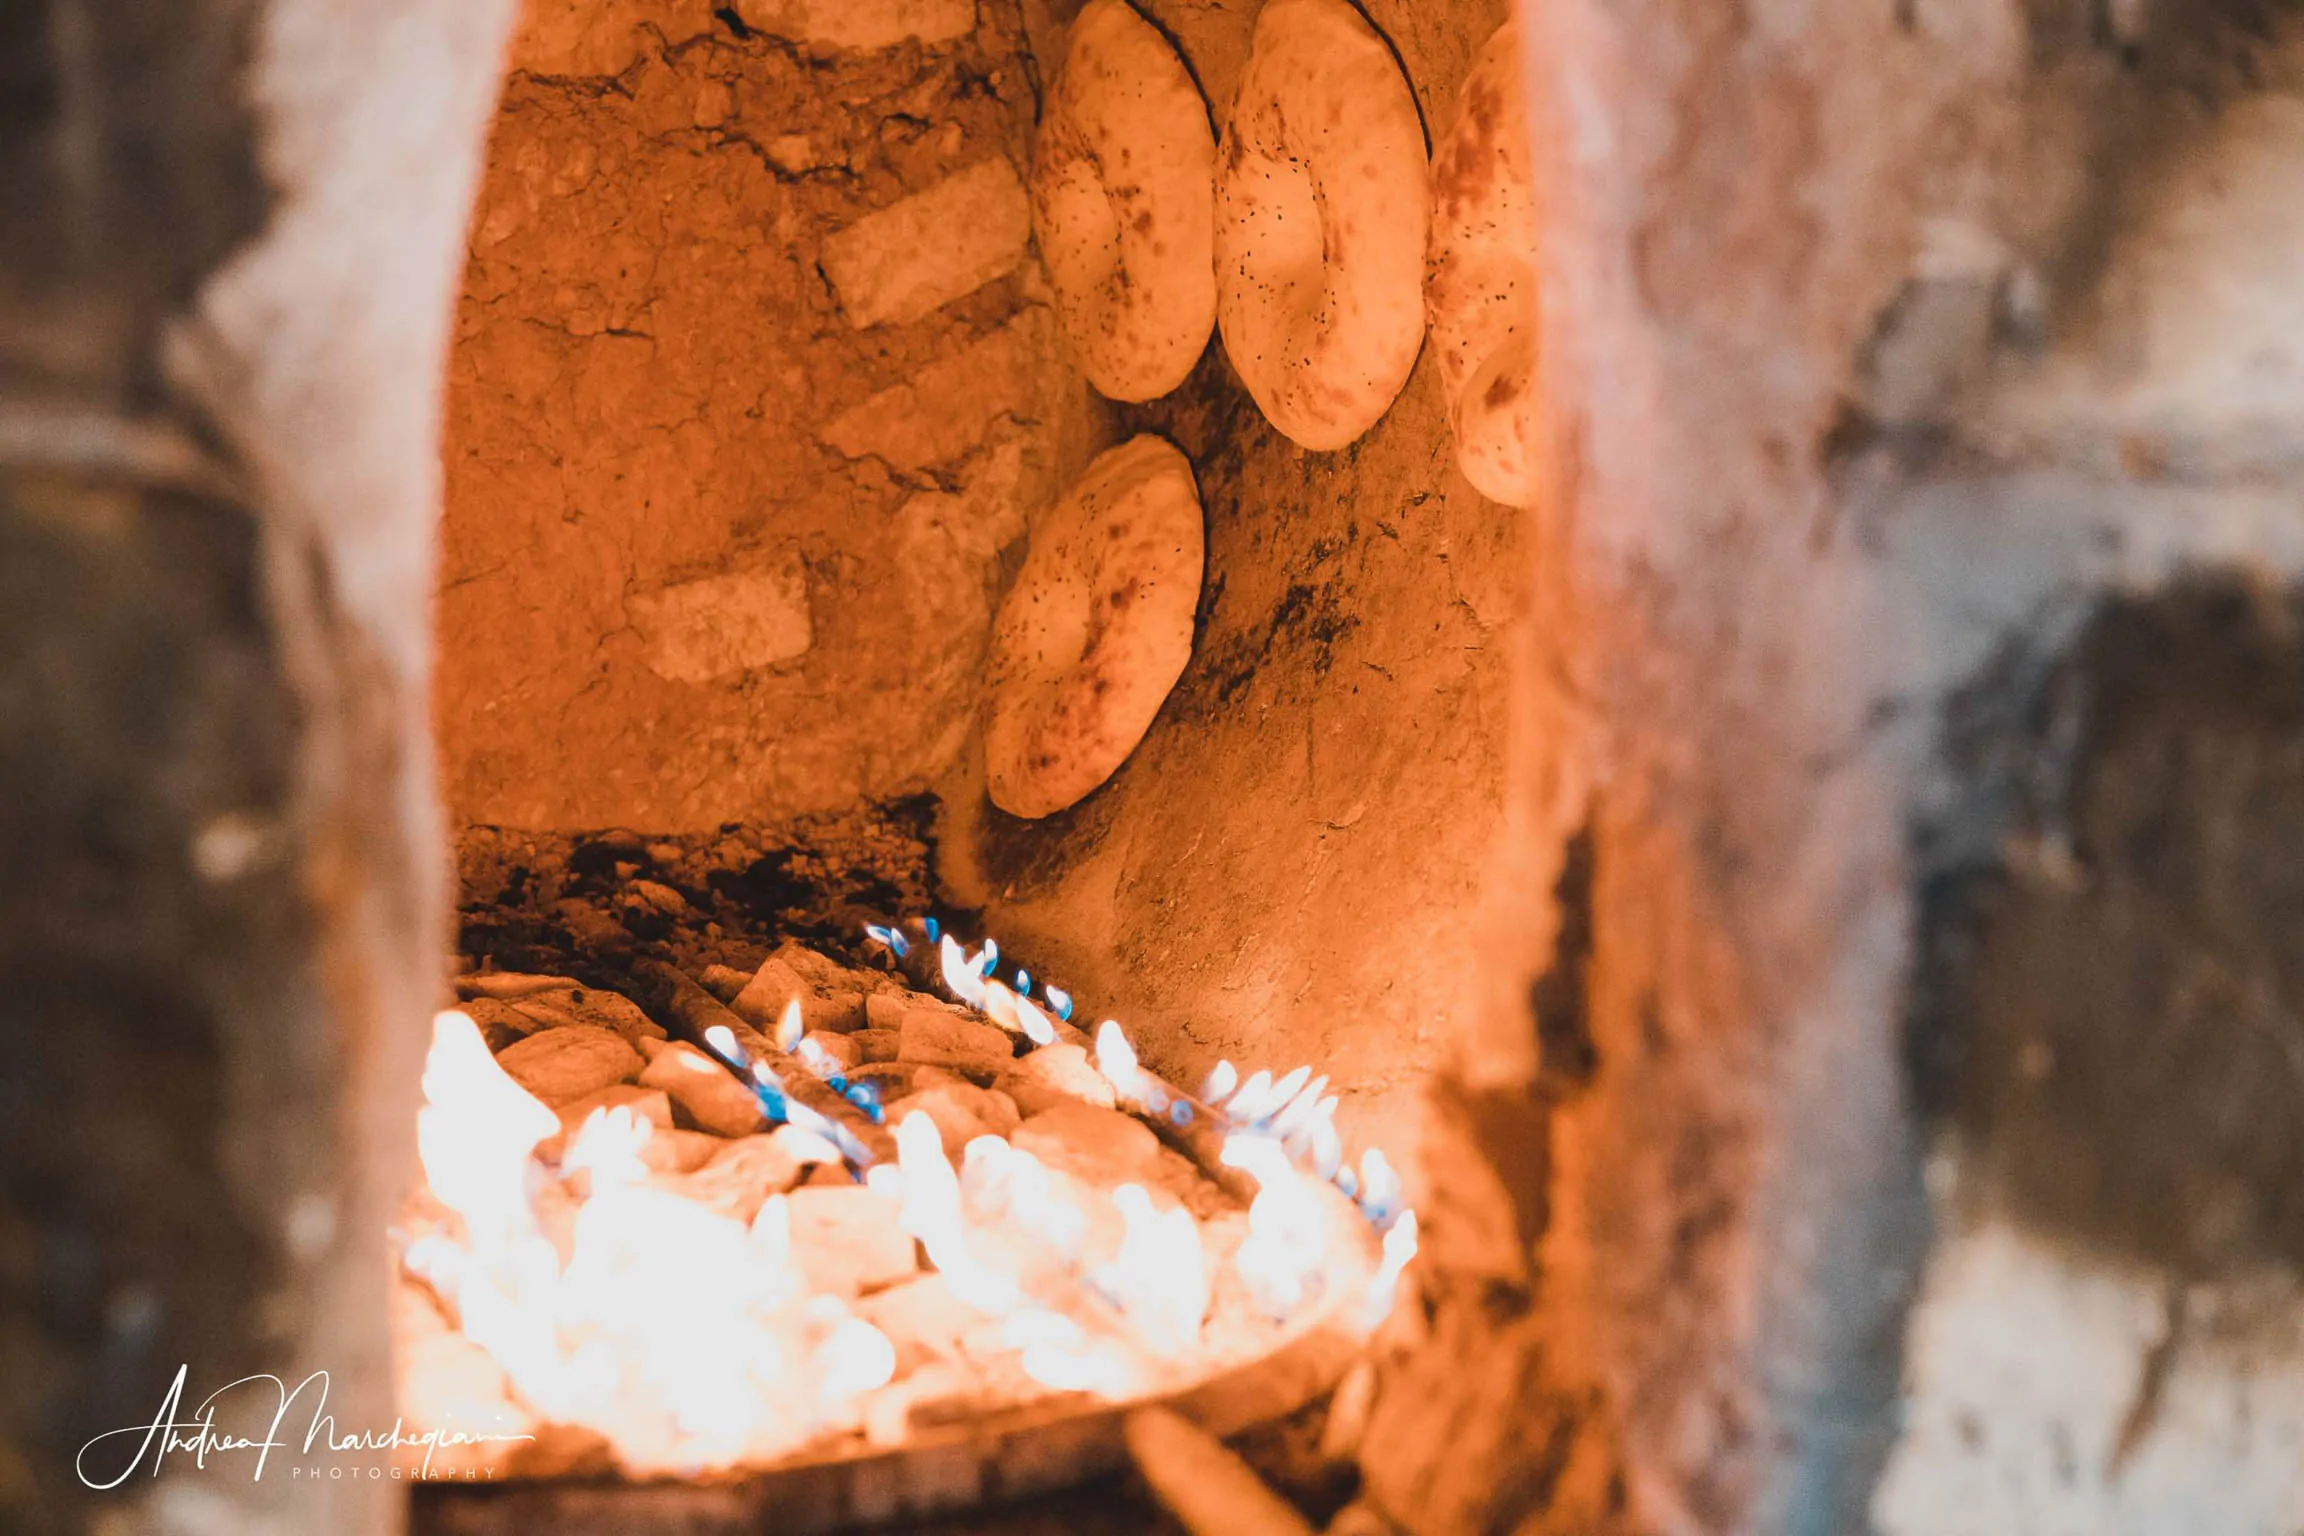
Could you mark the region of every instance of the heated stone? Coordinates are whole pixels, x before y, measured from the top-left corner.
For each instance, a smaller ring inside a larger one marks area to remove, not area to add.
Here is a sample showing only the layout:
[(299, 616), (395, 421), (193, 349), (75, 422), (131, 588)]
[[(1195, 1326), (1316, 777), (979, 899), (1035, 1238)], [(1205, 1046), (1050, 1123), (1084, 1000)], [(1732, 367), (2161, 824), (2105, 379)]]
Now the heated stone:
[(568, 898), (553, 904), (550, 912), (582, 949), (614, 951), (630, 947), (630, 937), (622, 926), (588, 902), (578, 898)]
[(795, 969), (778, 958), (772, 957), (757, 969), (728, 1005), (730, 1010), (758, 1029), (772, 1033), (788, 1001), (795, 998), (805, 999), (814, 989)]
[(688, 911), (688, 902), (679, 892), (659, 882), (641, 879), (632, 881), (628, 888), (630, 894), (637, 897), (650, 908), (665, 916), (678, 917)]
[(852, 987), (825, 983), (846, 981), (845, 975), (810, 974), (791, 962), (788, 951), (769, 958), (728, 1005), (731, 1011), (772, 1038), (788, 1002), (797, 998), (806, 1030), (845, 1031), (861, 1028), (864, 1022), (864, 997)]
[(537, 996), (524, 998), (507, 1004), (511, 1010), (529, 1021), (531, 1029), (557, 1028), (581, 1022), (573, 1013), (558, 1005), (556, 1000), (565, 1001), (565, 993), (548, 993)]
[(729, 1003), (741, 993), (752, 978), (748, 972), (729, 966), (715, 964), (704, 967), (699, 979), (704, 988), (723, 1003)]
[(1153, 1190), (1166, 1194), (1204, 1223), (1238, 1212), (1238, 1201), (1212, 1181), (1190, 1158), (1168, 1146), (1161, 1145), (1151, 1161), (1133, 1180)]
[(921, 1273), (857, 1301), (854, 1309), (857, 1315), (887, 1336), (898, 1352), (898, 1374), (905, 1377), (929, 1360), (960, 1359), (962, 1333), (975, 1319), (974, 1311), (955, 1298), (945, 1277), (932, 1271)]
[(539, 1031), (508, 1046), (496, 1057), (500, 1065), (517, 1082), (545, 1104), (557, 1108), (639, 1075), (644, 1062), (637, 1051), (613, 1031), (589, 1025), (575, 1025)]
[(636, 1047), (644, 1040), (660, 1041), (667, 1038), (666, 1031), (643, 1011), (638, 1004), (618, 993), (604, 989), (589, 988), (578, 990), (569, 997), (566, 1006), (577, 1015), (579, 1022), (610, 1028)]
[(869, 1062), (848, 1074), (851, 1085), (869, 1088), (878, 1094), (883, 1105), (890, 1103), (912, 1090), (918, 1068), (891, 1060), (886, 1062)]
[(787, 941), (779, 945), (769, 959), (793, 972), (809, 987), (818, 991), (862, 991), (862, 975), (803, 945)]
[(818, 1133), (785, 1123), (768, 1134), (803, 1167), (811, 1165), (830, 1165), (845, 1176), (845, 1166), (839, 1149)]
[(801, 1045), (801, 1056), (805, 1062), (811, 1052), (818, 1053), (834, 1062), (844, 1073), (862, 1064), (862, 1049), (857, 1043), (857, 1034), (845, 1034), (829, 1031), (813, 1030), (804, 1036)]
[(958, 1081), (936, 1083), (918, 1088), (888, 1108), (890, 1122), (897, 1123), (913, 1112), (925, 1114), (936, 1126), (947, 1157), (957, 1162), (968, 1142), (982, 1135), (1005, 1135), (1017, 1128), (1021, 1118), (1016, 1105), (1006, 1094)]
[(458, 1006), (480, 1029), (484, 1041), (492, 1052), (500, 1053), (514, 1042), (535, 1032), (539, 1028), (538, 1021), (509, 1003), (485, 997), (464, 1000)]
[(996, 1079), (994, 1085), (1009, 1095), (1023, 1113), (1028, 1115), (1074, 1103), (1086, 1103), (1110, 1110), (1117, 1101), (1110, 1084), (1096, 1068), (1087, 1048), (1060, 1041), (1027, 1053)]
[(898, 1224), (894, 1202), (862, 1186), (852, 1184), (808, 1185), (795, 1190), (788, 1196), (793, 1259), (811, 1291), (851, 1297), (905, 1278), (917, 1270), (913, 1239)]
[(676, 1128), (657, 1130), (640, 1149), (641, 1162), (653, 1173), (686, 1173), (701, 1167), (729, 1142), (706, 1132)]
[(850, 1038), (857, 1044), (860, 1062), (868, 1064), (877, 1063), (893, 1063), (898, 1060), (902, 1033), (896, 1028), (871, 1028), (855, 1032)]
[(899, 1062), (944, 1066), (986, 1083), (1012, 1065), (1014, 1058), (1009, 1036), (999, 1028), (940, 1006), (917, 1007), (906, 1014), (900, 1028)]
[(664, 1090), (676, 1107), (698, 1128), (723, 1136), (743, 1136), (763, 1126), (766, 1118), (753, 1092), (710, 1056), (687, 1042), (674, 1042), (656, 1055), (640, 1075), (641, 1084)]
[(667, 1033), (630, 1000), (612, 991), (587, 987), (566, 980), (559, 988), (523, 996), (507, 1005), (530, 1022), (533, 1028), (558, 1028), (573, 1024), (584, 1024), (612, 1030), (638, 1049), (643, 1041), (665, 1039)]
[(645, 1120), (658, 1131), (668, 1131), (674, 1128), (669, 1097), (659, 1089), (633, 1084), (615, 1084), (559, 1107), (562, 1130), (560, 1135), (545, 1144), (552, 1155), (560, 1151), (596, 1111), (625, 1109), (637, 1120)]
[(456, 977), (454, 984), (459, 997), (470, 999), (488, 998), (507, 1002), (566, 990), (577, 985), (572, 979), (558, 976), (515, 972), (477, 972)]
[(864, 994), (852, 991), (826, 992), (803, 1000), (803, 1019), (808, 1029), (843, 1032), (860, 1030), (865, 1025)]
[(1160, 1145), (1150, 1129), (1124, 1112), (1082, 1104), (1069, 1104), (1042, 1111), (1025, 1120), (1009, 1138), (1018, 1149), (1030, 1152), (1050, 1168), (1071, 1174), (1091, 1184), (1108, 1187), (1140, 1178), (1153, 1167)]
[(960, 171), (924, 191), (862, 219), (824, 241), (822, 264), (850, 324), (858, 328), (912, 322), (1010, 272), (1023, 259), (1029, 236), (1029, 211), (1024, 189), (1009, 162), (996, 156)]
[(775, 1134), (750, 1135), (726, 1143), (700, 1168), (670, 1185), (679, 1193), (733, 1219), (749, 1223), (767, 1198), (791, 1190), (800, 1180), (803, 1165)]
[(878, 996), (914, 997), (900, 977), (876, 969), (846, 966), (804, 946), (788, 942), (780, 946), (770, 957), (796, 972), (814, 993), (827, 998), (853, 997), (857, 1021), (854, 1027), (865, 1027), (868, 998)]
[(468, 1444), (405, 1448), (396, 1454), (400, 1474), (412, 1471), (429, 1453), (432, 1473), (494, 1478), (521, 1443), (516, 1437), (539, 1428), (532, 1416), (515, 1403), (504, 1371), (484, 1349), (447, 1323), (425, 1287), (404, 1275), (395, 1284), (391, 1311), (398, 1404), (414, 1423), (430, 1426), (453, 1425), (479, 1435), (507, 1437)]

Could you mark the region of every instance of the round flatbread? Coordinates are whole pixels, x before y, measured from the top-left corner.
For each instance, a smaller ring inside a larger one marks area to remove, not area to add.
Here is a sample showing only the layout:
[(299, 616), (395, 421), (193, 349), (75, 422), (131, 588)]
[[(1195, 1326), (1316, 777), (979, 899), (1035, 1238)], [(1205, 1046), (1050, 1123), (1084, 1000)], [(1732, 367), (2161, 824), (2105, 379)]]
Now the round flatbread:
[(1067, 339), (1086, 379), (1108, 398), (1137, 402), (1164, 395), (1182, 382), (1202, 355), (1214, 323), (1213, 217), (1214, 139), (1203, 100), (1184, 64), (1162, 34), (1123, 0), (1089, 0), (1072, 25), (1065, 61), (1039, 129), (1030, 188), (1035, 232)]
[(1019, 817), (1039, 818), (1076, 804), (1113, 774), (1141, 740), (1189, 659), (1203, 570), (1202, 513), (1190, 465), (1180, 450), (1156, 436), (1142, 435), (1099, 456), (1057, 506), (1035, 524), (1025, 564), (995, 619), (988, 666), (984, 729), (988, 794), (997, 807)]
[(1456, 119), (1442, 138), (1433, 163), (1433, 209), (1426, 286), (1431, 336), (1461, 470), (1480, 493), (1506, 505), (1528, 506), (1538, 494), (1539, 461), (1535, 398), (1537, 282), (1534, 262), (1538, 232), (1519, 38), (1509, 23), (1491, 39), (1462, 88)]
[(1218, 161), (1216, 226), (1217, 314), (1228, 357), (1268, 420), (1285, 436), (1307, 449), (1332, 450), (1355, 441), (1381, 418), (1408, 379), (1424, 335), (1423, 272), (1428, 214), (1426, 148), (1414, 98), (1386, 43), (1346, 0), (1271, 0), (1260, 14)]

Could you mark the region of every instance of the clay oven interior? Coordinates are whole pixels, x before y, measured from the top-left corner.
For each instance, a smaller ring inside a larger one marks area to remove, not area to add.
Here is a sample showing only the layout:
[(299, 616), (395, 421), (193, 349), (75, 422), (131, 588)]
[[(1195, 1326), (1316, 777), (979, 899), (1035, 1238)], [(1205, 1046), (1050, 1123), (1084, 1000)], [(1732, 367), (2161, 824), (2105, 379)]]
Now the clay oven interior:
[[(680, 844), (700, 872), (771, 917), (784, 882), (883, 907), (965, 912), (1036, 968), (1131, 1018), (1164, 1061), (1198, 1074), (1220, 1057), (1320, 1059), (1359, 1125), (1406, 1099), (1468, 1004), (1476, 903), (1502, 814), (1505, 645), (1527, 546), (1520, 514), (1484, 501), (1453, 471), (1440, 392), (1426, 366), (1375, 431), (1344, 454), (1306, 454), (1264, 423), (1214, 342), (1183, 388), (1141, 407), (1101, 400), (1070, 366), (1008, 168), (1029, 169), (1037, 100), (1061, 55), (1061, 19), (1041, 7), (990, 7), (958, 33), (863, 50), (778, 38), (728, 12), (535, 6), (520, 24), (482, 179), (450, 360), (436, 716), (446, 803), (459, 831), (468, 901), (524, 868), (545, 880), (560, 837), (614, 828)], [(1115, 779), (1075, 808), (1034, 824), (989, 807), (976, 735), (987, 629), (1035, 519), (1100, 449), (1140, 431), (1163, 434), (1190, 456), (1207, 515), (1207, 573), (1191, 663), (1150, 735)], [(864, 324), (824, 273), (824, 246), (860, 218), (958, 179), (974, 187), (917, 253), (890, 253), (927, 312)], [(1473, 3), (1379, 15), (1434, 120), (1506, 7)], [(1184, 6), (1160, 13), (1212, 100), (1223, 102), (1246, 54), (1252, 16)]]
[[(737, 9), (531, 6), (519, 23), (481, 178), (449, 359), (435, 725), (459, 868), (463, 966), (551, 971), (596, 954), (609, 983), (630, 948), (749, 970), (785, 938), (860, 954), (862, 923), (933, 913), (1126, 1023), (1150, 1064), (1195, 1084), (1221, 1059), (1328, 1073), (1349, 1139), (1412, 1152), (1414, 1100), (1476, 996), (1477, 922), (1503, 820), (1506, 645), (1528, 548), (1523, 512), (1484, 500), (1456, 471), (1439, 384), (1425, 365), (1376, 428), (1344, 453), (1308, 454), (1264, 421), (1214, 338), (1182, 387), (1142, 406), (1103, 400), (1073, 367), (1024, 211), (1035, 125), (1068, 19), (1039, 6), (902, 8), (869, 47)], [(1121, 772), (1073, 808), (1030, 822), (987, 799), (980, 728), (988, 631), (1038, 519), (1100, 450), (1147, 431), (1185, 450), (1206, 512), (1206, 572), (1189, 666)], [(1427, 118), (1443, 122), (1458, 82), (1508, 13), (1493, 2), (1380, 15)], [(1252, 15), (1153, 9), (1216, 102), (1246, 59)], [(869, 293), (825, 254), (866, 218), (898, 206), (939, 208), (915, 249), (878, 252)]]
[[(1523, 512), (1481, 498), (1457, 469), (1431, 356), (1364, 438), (1315, 454), (1274, 433), (1215, 343), (1179, 389), (1141, 406), (1101, 400), (1073, 370), (1012, 194), (1074, 7), (1045, 0), (602, 0), (40, 2), (0, 20), (0, 909), (1, 1524), (41, 1531), (521, 1528), (505, 1503), (392, 1481), (168, 1475), (114, 1494), (72, 1476), (94, 1427), (138, 1422), (168, 1377), (331, 1370), (345, 1422), (391, 1418), (384, 1237), (408, 1178), (425, 1028), (451, 968), (752, 960), (779, 936), (852, 947), (863, 920), (937, 911), (1128, 1023), (1150, 1064), (1188, 1081), (1222, 1057), (1330, 1073), (1346, 1134), (1407, 1166), (1425, 1245), (1375, 1355), (1362, 1433), (1308, 1462), (1267, 1441), (1254, 1458), (1303, 1512), (1426, 1533), (2288, 1529), (2299, 1506), (2297, 867), (2304, 320), (2295, 297), (2304, 51), (2286, 6), (1542, 4), (1521, 13), (1537, 175), (1544, 492)], [(1187, 454), (1205, 507), (1206, 576), (1189, 664), (1140, 747), (1100, 790), (1036, 823), (987, 805), (977, 719), (987, 626), (1041, 515), (1101, 447), (1148, 431)], [(1505, 3), (1366, 0), (1434, 134)], [(824, 252), (863, 219), (955, 184), (937, 238), (882, 253), (912, 299), (861, 325)], [(1146, 0), (1223, 125), (1258, 6)], [(1084, 1507), (984, 1514), (985, 1528), (1158, 1520), (1133, 1487), (1104, 1483)]]

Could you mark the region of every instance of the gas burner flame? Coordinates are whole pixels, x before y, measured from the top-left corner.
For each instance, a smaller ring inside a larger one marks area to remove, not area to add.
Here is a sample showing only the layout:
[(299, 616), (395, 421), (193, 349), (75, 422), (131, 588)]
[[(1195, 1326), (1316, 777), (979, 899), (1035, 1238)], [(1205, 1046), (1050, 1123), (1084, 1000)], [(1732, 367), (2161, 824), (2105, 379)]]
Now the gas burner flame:
[(1093, 1038), (1097, 1068), (1121, 1098), (1139, 1106), (1151, 1108), (1153, 1095), (1150, 1079), (1141, 1069), (1137, 1055), (1117, 1021), (1106, 1019), (1100, 1023)]
[[(453, 1010), (437, 1016), (419, 1115), (419, 1153), (428, 1187), (453, 1220), (407, 1245), (406, 1267), (435, 1290), (468, 1337), (490, 1355), (518, 1396), (551, 1422), (593, 1430), (609, 1440), (624, 1466), (638, 1472), (687, 1472), (779, 1455), (854, 1420), (857, 1398), (886, 1384), (896, 1367), (893, 1345), (834, 1296), (807, 1296), (791, 1261), (787, 1211), (779, 1195), (747, 1225), (652, 1183), (645, 1159), (653, 1127), (626, 1107), (594, 1111), (571, 1137), (556, 1174), (534, 1160), (535, 1147), (560, 1128), (556, 1116), (502, 1071), (468, 1017)], [(549, 1235), (535, 1203), (541, 1189), (561, 1190), (553, 1208), (574, 1212)], [(797, 1375), (813, 1384), (804, 1395), (785, 1387)]]
[(1404, 1209), (1402, 1187), (1398, 1176), (1380, 1148), (1371, 1147), (1363, 1154), (1358, 1182), (1358, 1201), (1369, 1220), (1381, 1229), (1388, 1227)]
[[(1335, 1119), (1340, 1097), (1327, 1091), (1329, 1079), (1302, 1065), (1280, 1076), (1261, 1069), (1243, 1079), (1231, 1060), (1221, 1059), (1205, 1080), (1196, 1105), (1144, 1070), (1130, 1041), (1116, 1019), (1100, 1022), (1092, 1040), (1095, 1063), (1120, 1100), (1140, 1112), (1185, 1126), (1204, 1111), (1217, 1112), (1237, 1131), (1257, 1132), (1277, 1142), (1285, 1153), (1357, 1201), (1368, 1220), (1386, 1237), (1386, 1261), (1392, 1270), (1382, 1289), (1389, 1298), (1400, 1269), (1415, 1252), (1415, 1227), (1396, 1173), (1380, 1149), (1369, 1147), (1357, 1172), (1349, 1165)], [(929, 941), (939, 945), (939, 971), (948, 991), (1004, 1027), (1024, 1033), (1035, 1049), (1057, 1038), (1045, 1014), (1022, 995), (1032, 987), (1029, 974), (1019, 968), (1015, 991), (990, 979), (1000, 951), (992, 939), (973, 957), (931, 917), (922, 924)], [(1043, 985), (1043, 993), (1060, 1018), (1069, 1023), (1074, 999), (1059, 987)], [(1404, 1252), (1395, 1260), (1393, 1233), (1403, 1218), (1409, 1223)], [(888, 943), (885, 930), (869, 925), (866, 932), (903, 958), (905, 945)], [(1271, 1166), (1259, 1152), (1250, 1155), (1260, 1165)]]
[(806, 1032), (806, 1027), (800, 998), (794, 997), (789, 999), (781, 1013), (771, 1041), (779, 1051), (790, 1054), (798, 1048)]
[(980, 1311), (999, 1315), (1015, 1309), (1022, 1295), (1010, 1279), (976, 1260), (970, 1250), (958, 1178), (943, 1151), (940, 1133), (926, 1115), (914, 1113), (900, 1121), (895, 1132), (898, 1147), (903, 1229), (916, 1238), (957, 1297)]
[(1227, 1137), (1221, 1153), (1223, 1164), (1248, 1171), (1259, 1187), (1250, 1209), (1250, 1234), (1235, 1257), (1236, 1267), (1259, 1303), (1273, 1316), (1285, 1316), (1306, 1301), (1328, 1247), (1327, 1210), (1277, 1142), (1258, 1135), (1235, 1133)]
[[(831, 1434), (900, 1435), (906, 1395), (896, 1343), (840, 1293), (813, 1291), (794, 1239), (795, 1195), (770, 1194), (746, 1221), (692, 1196), (681, 1175), (662, 1174), (657, 1128), (630, 1105), (596, 1110), (564, 1135), (560, 1117), (505, 1073), (466, 1014), (437, 1016), (417, 1125), (418, 1151), (435, 1210), (403, 1244), (404, 1267), (433, 1290), (453, 1324), (501, 1370), (510, 1395), (544, 1421), (598, 1433), (628, 1472), (688, 1474), (777, 1460)], [(855, 1199), (885, 1203), (888, 1223), (915, 1238), (953, 1300), (985, 1320), (971, 1349), (1004, 1351), (1011, 1370), (1047, 1389), (1121, 1399), (1188, 1381), (1224, 1331), (1211, 1323), (1221, 1281), (1281, 1326), (1332, 1300), (1361, 1327), (1381, 1321), (1416, 1251), (1418, 1227), (1390, 1162), (1373, 1147), (1349, 1167), (1334, 1122), (1338, 1099), (1309, 1067), (1247, 1075), (1221, 1061), (1196, 1098), (1146, 1068), (1117, 1020), (1096, 1026), (1090, 1056), (1121, 1102), (1174, 1134), (1203, 1139), (1256, 1186), (1243, 1222), (1207, 1229), (1152, 1182), (1093, 1186), (995, 1135), (969, 1140), (955, 1169), (935, 1120), (913, 1111), (894, 1126), (895, 1160), (876, 1164), (853, 1130), (794, 1097), (783, 1073), (804, 1073), (859, 1101), (795, 997), (757, 1056), (725, 1025), (704, 1031), (706, 1049), (752, 1088), (793, 1162), (855, 1172)], [(931, 925), (936, 970), (951, 993), (1040, 1050), (1069, 1034), (1072, 997), (1017, 970), (1013, 988), (996, 979), (999, 948), (989, 940), (974, 954)], [(1349, 1209), (1324, 1184), (1348, 1193), (1383, 1240), (1374, 1271), (1330, 1267)], [(910, 944), (898, 930), (871, 930), (900, 959)]]
[(1395, 1303), (1399, 1282), (1406, 1265), (1417, 1255), (1419, 1228), (1415, 1211), (1406, 1210), (1383, 1235), (1381, 1263), (1369, 1282), (1361, 1312), (1363, 1326), (1373, 1329), (1389, 1315)]
[(1159, 1346), (1172, 1351), (1185, 1350), (1197, 1337), (1211, 1299), (1199, 1226), (1183, 1208), (1158, 1209), (1146, 1189), (1132, 1184), (1117, 1188), (1112, 1197), (1127, 1226), (1115, 1261), (1096, 1272), (1097, 1285)]
[(986, 995), (984, 972), (978, 959), (967, 956), (962, 946), (947, 933), (939, 943), (939, 970), (946, 988), (961, 1001), (982, 1009)]
[(1021, 1031), (1035, 1048), (1053, 1043), (1056, 1038), (1054, 1026), (1042, 1011), (1019, 992), (1014, 998), (1014, 1008)]

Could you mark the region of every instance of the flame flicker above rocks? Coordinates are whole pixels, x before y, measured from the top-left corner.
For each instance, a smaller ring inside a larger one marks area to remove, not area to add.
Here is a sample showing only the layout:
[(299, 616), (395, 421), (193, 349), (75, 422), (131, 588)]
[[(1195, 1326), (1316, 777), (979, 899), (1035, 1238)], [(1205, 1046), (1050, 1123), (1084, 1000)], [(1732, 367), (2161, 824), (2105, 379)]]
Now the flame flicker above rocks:
[[(1084, 1102), (1037, 1113), (1017, 1131), (953, 1141), (947, 1105), (966, 1085), (893, 1106), (891, 1155), (877, 1157), (790, 1091), (797, 1072), (867, 1105), (793, 997), (774, 1017), (774, 1034), (742, 1036), (726, 1023), (697, 1031), (710, 1055), (659, 1041), (654, 1055), (686, 1090), (697, 1075), (750, 1089), (763, 1131), (729, 1140), (701, 1167), (681, 1167), (684, 1138), (637, 1088), (570, 1119), (515, 1081), (462, 1011), (437, 1017), (417, 1129), (424, 1181), (397, 1236), (406, 1274), (428, 1290), (448, 1324), (499, 1373), (506, 1419), (597, 1435), (627, 1474), (651, 1477), (770, 1465), (826, 1444), (902, 1442), (916, 1408), (957, 1401), (986, 1410), (1063, 1392), (1116, 1403), (1172, 1392), (1331, 1312), (1364, 1329), (1380, 1318), (1416, 1238), (1378, 1153), (1356, 1181), (1334, 1149), (1333, 1100), (1308, 1070), (1240, 1079), (1227, 1065), (1196, 1098), (1146, 1072), (1117, 1022), (1098, 1026), (1092, 1060), (1123, 1112)], [(1069, 997), (995, 979), (996, 947), (972, 954), (932, 933), (936, 973), (953, 995), (1016, 1039), (1020, 1062), (1071, 1035)], [(1200, 1135), (1213, 1165), (1254, 1185), (1244, 1213), (1144, 1132)], [(1343, 1187), (1356, 1182), (1384, 1236), (1382, 1258)]]

